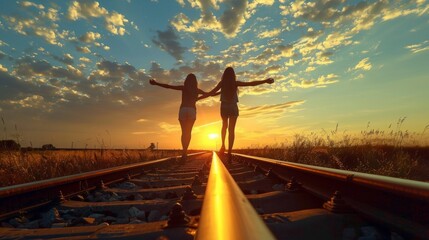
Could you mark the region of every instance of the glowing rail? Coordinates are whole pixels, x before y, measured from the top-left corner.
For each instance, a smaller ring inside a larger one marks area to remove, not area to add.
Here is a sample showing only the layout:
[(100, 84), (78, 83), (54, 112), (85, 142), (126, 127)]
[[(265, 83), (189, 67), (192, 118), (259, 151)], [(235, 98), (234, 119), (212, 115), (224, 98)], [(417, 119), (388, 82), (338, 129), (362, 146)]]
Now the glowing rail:
[(248, 240), (255, 239), (275, 239), (270, 231), (245, 196), (241, 191), (217, 155), (213, 153), (212, 163), (204, 199), (198, 230), (196, 234), (196, 239), (238, 239), (244, 239)]

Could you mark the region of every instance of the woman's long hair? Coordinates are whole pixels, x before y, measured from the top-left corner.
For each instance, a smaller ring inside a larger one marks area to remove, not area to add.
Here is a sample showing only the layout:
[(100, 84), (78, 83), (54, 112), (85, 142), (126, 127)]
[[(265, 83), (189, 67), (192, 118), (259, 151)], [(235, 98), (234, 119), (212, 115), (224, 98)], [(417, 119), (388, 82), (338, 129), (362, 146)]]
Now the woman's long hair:
[(227, 100), (232, 100), (235, 94), (237, 94), (236, 75), (234, 69), (231, 67), (227, 67), (224, 72), (221, 79), (222, 84), (221, 89), (222, 92), (224, 92), (224, 95)]
[(184, 83), (184, 88), (183, 93), (186, 95), (194, 97), (196, 100), (198, 97), (198, 85), (196, 77), (194, 74), (191, 73), (187, 75), (187, 76)]

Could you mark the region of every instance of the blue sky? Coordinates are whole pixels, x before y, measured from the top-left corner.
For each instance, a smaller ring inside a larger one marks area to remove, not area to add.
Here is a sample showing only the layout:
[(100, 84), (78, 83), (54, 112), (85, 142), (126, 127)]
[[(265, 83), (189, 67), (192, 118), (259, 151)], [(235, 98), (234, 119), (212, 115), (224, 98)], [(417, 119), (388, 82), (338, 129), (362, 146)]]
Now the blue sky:
[[(271, 77), (277, 81), (273, 84), (240, 89), (240, 116), (237, 128), (236, 147), (242, 147), (290, 142), (294, 135), (334, 130), (337, 124), (341, 132), (359, 135), (360, 131), (368, 129), (388, 130), (388, 126), (405, 117), (401, 128), (415, 134), (419, 142), (428, 143), (429, 131), (424, 130), (429, 124), (428, 102), (429, 72), (429, 3), (425, 0), (403, 1), (348, 1), (340, 0), (306, 1), (183, 0), (171, 1), (2, 1), (0, 13), (0, 113), (5, 123), (0, 138), (16, 138), (25, 146), (52, 143), (60, 147), (91, 147), (103, 145), (109, 147), (147, 147), (150, 142), (157, 142), (164, 148), (179, 148), (180, 131), (177, 116), (181, 93), (148, 85), (148, 79), (153, 78), (166, 83), (181, 84), (188, 73), (196, 73), (201, 90), (209, 90), (215, 86), (225, 68), (230, 65), (236, 70), (238, 79), (242, 81), (259, 80)], [(198, 112), (191, 148), (215, 148), (219, 140), (211, 140), (206, 136), (220, 131), (219, 100), (215, 97), (198, 103)]]

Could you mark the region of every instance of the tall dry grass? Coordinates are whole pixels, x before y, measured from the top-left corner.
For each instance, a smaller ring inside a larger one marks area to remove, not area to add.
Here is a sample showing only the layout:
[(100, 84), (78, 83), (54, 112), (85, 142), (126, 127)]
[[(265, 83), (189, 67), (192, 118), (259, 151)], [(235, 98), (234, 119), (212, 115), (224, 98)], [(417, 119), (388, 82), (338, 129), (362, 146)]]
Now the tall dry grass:
[(368, 123), (366, 129), (355, 135), (345, 132), (347, 131), (339, 132), (338, 123), (334, 130), (329, 131), (323, 130), (319, 133), (312, 132), (308, 134), (297, 134), (287, 142), (263, 147), (242, 149), (236, 150), (236, 152), (252, 155), (318, 166), (361, 172), (422, 181), (429, 181), (429, 148), (424, 140), (425, 135), (425, 131), (429, 126), (426, 126), (422, 133), (411, 132), (401, 129), (406, 117), (399, 119), (395, 126), (391, 124), (386, 130), (375, 129)]
[(147, 150), (108, 150), (103, 149), (99, 150), (51, 150), (43, 151), (39, 150), (27, 151), (0, 151), (0, 187), (8, 186), (40, 180), (64, 176), (112, 167), (141, 162), (172, 156), (180, 155), (181, 151), (169, 150), (157, 150), (153, 151)]

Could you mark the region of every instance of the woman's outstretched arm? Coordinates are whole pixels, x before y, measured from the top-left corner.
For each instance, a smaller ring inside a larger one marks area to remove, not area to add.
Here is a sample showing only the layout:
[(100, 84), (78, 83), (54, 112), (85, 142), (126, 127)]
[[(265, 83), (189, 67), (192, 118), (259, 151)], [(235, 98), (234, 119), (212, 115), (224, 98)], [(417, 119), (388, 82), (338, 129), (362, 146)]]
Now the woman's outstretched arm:
[(264, 80), (263, 80), (247, 82), (236, 81), (238, 87), (239, 86), (255, 86), (260, 85), (266, 83), (271, 84), (275, 81), (274, 80), (273, 78), (268, 78)]
[(168, 85), (170, 84), (159, 83), (153, 79), (150, 79), (149, 82), (151, 85), (155, 85), (169, 89), (179, 90), (183, 90), (183, 85), (178, 86)]
[(212, 90), (207, 93), (208, 95), (212, 95), (216, 93), (217, 93), (218, 90), (220, 90), (222, 81), (220, 81)]

